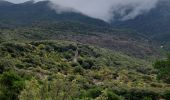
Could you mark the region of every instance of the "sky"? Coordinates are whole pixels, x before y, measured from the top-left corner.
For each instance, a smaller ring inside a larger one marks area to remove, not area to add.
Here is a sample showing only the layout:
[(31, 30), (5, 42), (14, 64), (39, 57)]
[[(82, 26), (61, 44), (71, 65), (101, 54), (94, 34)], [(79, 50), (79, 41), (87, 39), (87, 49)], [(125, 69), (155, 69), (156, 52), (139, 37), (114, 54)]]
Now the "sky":
[[(13, 3), (22, 3), (27, 1), (29, 0), (5, 0)], [(37, 1), (42, 1), (40, 0), (34, 0)]]
[[(51, 8), (55, 9), (56, 11), (56, 13), (69, 12), (78, 12), (93, 18), (100, 19), (107, 22), (111, 22), (110, 21), (115, 19), (117, 15), (118, 17), (119, 15), (120, 20), (129, 20), (134, 18), (140, 15), (148, 12), (155, 7), (158, 2), (158, 0), (50, 0), (51, 2), (50, 4)], [(14, 3), (21, 3), (26, 1), (28, 0), (7, 0)], [(34, 0), (37, 1), (42, 1), (40, 0)]]

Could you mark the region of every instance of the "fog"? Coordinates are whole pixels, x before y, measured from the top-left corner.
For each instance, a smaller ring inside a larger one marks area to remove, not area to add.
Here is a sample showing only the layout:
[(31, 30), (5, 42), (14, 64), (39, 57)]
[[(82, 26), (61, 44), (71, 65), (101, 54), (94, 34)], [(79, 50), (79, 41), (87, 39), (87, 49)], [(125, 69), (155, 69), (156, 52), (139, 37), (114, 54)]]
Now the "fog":
[[(52, 2), (50, 4), (51, 8), (52, 8), (56, 10), (56, 13), (71, 12), (78, 12), (88, 16), (94, 18), (100, 19), (105, 21), (108, 22), (117, 18), (121, 20), (127, 20), (132, 19), (138, 16), (139, 15), (149, 12), (152, 8), (156, 7), (156, 5), (158, 2), (158, 0), (48, 0)], [(8, 0), (17, 3), (24, 2), (24, 0)]]

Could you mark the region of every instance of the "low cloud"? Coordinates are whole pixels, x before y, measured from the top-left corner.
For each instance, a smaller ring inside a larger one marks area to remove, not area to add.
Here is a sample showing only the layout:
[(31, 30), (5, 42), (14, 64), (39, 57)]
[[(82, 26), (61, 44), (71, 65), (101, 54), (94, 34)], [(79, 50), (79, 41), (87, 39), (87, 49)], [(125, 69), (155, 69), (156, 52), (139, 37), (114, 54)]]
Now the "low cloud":
[[(132, 19), (140, 15), (148, 12), (157, 5), (158, 1), (159, 0), (47, 0), (51, 2), (50, 3), (51, 8), (55, 9), (57, 13), (70, 12), (78, 12), (88, 16), (94, 18), (100, 19), (105, 21), (108, 22), (115, 19), (123, 20), (127, 20)], [(29, 0), (27, 0), (7, 0), (15, 3), (19, 3), (27, 1)], [(40, 1), (44, 1), (42, 0), (33, 0), (37, 2)]]
[(94, 18), (100, 19), (105, 21), (108, 22), (117, 18), (118, 19), (123, 20), (127, 20), (132, 19), (136, 17), (141, 14), (149, 12), (151, 9), (155, 7), (158, 1), (159, 0), (50, 0), (51, 2), (50, 4), (52, 8), (56, 10), (57, 13), (68, 12), (78, 12), (88, 16)]

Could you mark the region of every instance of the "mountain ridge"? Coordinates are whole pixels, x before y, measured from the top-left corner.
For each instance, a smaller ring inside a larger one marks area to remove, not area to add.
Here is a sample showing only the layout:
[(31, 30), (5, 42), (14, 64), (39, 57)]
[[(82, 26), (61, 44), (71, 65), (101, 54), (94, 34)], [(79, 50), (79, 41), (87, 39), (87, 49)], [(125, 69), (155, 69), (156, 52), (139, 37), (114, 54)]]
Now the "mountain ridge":
[[(34, 100), (82, 100), (169, 100), (170, 96), (170, 72), (169, 74), (170, 66), (170, 55), (165, 58), (164, 54), (169, 50), (164, 47), (169, 47), (168, 42), (170, 37), (169, 32), (163, 32), (155, 34), (149, 34), (132, 27), (129, 24), (129, 28), (122, 25), (121, 28), (118, 24), (117, 27), (103, 21), (86, 16), (80, 13), (71, 12), (67, 12), (59, 14), (48, 6), (48, 1), (35, 2), (31, 1), (18, 4), (12, 4), (3, 0), (0, 9), (0, 100), (30, 100), (31, 97)], [(142, 21), (144, 24), (148, 19)], [(149, 26), (153, 24), (148, 22)], [(151, 15), (150, 18), (154, 20)], [(132, 26), (138, 23), (134, 23)], [(144, 25), (146, 30), (147, 27)]]
[[(51, 34), (58, 33), (59, 30), (62, 33), (69, 33), (70, 31), (70, 34), (63, 34), (65, 35), (60, 34), (60, 37), (63, 37), (63, 39), (76, 40), (83, 42), (86, 42), (99, 45), (99, 46), (111, 48), (113, 50), (124, 51), (128, 54), (131, 50), (136, 52), (134, 53), (138, 55), (138, 49), (140, 57), (142, 55), (149, 54), (152, 52), (153, 48), (160, 48), (161, 42), (160, 44), (156, 43), (153, 44), (152, 42), (155, 42), (147, 35), (141, 32), (136, 31), (132, 31), (137, 29), (132, 28), (128, 29), (126, 33), (119, 30), (125, 30), (123, 29), (127, 27), (118, 27), (119, 31), (115, 31), (114, 29), (118, 29), (112, 26), (112, 25), (101, 20), (96, 19), (80, 14), (81, 13), (68, 12), (57, 14), (55, 10), (50, 8), (48, 4), (50, 2), (48, 1), (42, 1), (33, 3), (32, 1), (31, 1), (19, 4), (14, 4), (8, 7), (0, 7), (0, 14), (1, 12), (0, 21), (0, 27), (6, 29), (14, 29), (18, 27), (23, 28), (23, 29), (20, 30), (24, 30), (24, 28), (29, 29), (35, 29), (37, 26), (41, 26), (37, 28), (42, 30), (45, 26), (45, 31), (41, 31), (44, 36), (39, 36), (42, 37), (46, 36), (45, 32)], [(36, 33), (33, 34), (31, 31), (28, 31), (29, 35), (31, 35), (34, 37)], [(87, 35), (88, 32), (88, 37), (82, 35), (78, 35), (75, 33), (82, 33), (86, 35)], [(50, 33), (46, 31), (52, 31), (55, 33)], [(95, 38), (93, 35), (90, 34), (95, 34), (96, 36)], [(109, 38), (107, 39), (103, 36), (109, 37)], [(95, 40), (100, 42), (98, 43), (93, 40)], [(23, 35), (27, 36), (27, 33)], [(85, 39), (85, 41), (84, 41), (80, 39)], [(110, 37), (109, 36), (111, 32), (111, 36)], [(103, 41), (98, 41), (100, 39)], [(56, 39), (58, 39), (55, 35)], [(49, 39), (47, 38), (45, 37), (45, 39)], [(86, 41), (89, 40), (90, 42)], [(108, 43), (111, 42), (111, 44)], [(20, 34), (22, 33), (17, 33)], [(99, 35), (97, 34), (100, 33)], [(101, 35), (102, 32), (102, 37)], [(140, 37), (141, 39), (138, 38)]]

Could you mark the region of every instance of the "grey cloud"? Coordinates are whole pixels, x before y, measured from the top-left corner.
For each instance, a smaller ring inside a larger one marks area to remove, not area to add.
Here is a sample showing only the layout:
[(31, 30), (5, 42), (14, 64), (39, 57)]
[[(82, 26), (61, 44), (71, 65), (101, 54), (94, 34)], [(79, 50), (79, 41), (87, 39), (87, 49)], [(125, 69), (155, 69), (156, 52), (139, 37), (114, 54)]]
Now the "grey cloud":
[[(48, 0), (52, 2), (50, 4), (51, 8), (55, 9), (57, 13), (68, 12), (78, 12), (88, 16), (94, 18), (100, 19), (105, 21), (108, 22), (115, 19), (118, 15), (120, 19), (121, 20), (127, 20), (135, 18), (137, 16), (150, 11), (151, 9), (155, 7), (158, 2), (158, 0)], [(7, 0), (9, 1), (17, 3), (19, 3), (27, 1), (28, 0)], [(37, 1), (43, 1), (41, 0), (34, 0)]]
[(90, 17), (91, 17), (103, 20), (107, 22), (114, 19), (117, 16), (115, 15), (119, 15), (120, 19), (123, 20), (127, 20), (132, 19), (141, 14), (145, 13), (149, 11), (157, 5), (158, 0), (50, 0), (52, 8), (56, 10), (56, 12), (60, 13), (63, 12), (71, 12), (69, 11), (75, 12), (79, 12)]
[[(31, 1), (29, 0), (6, 0), (13, 3), (22, 3), (27, 1)], [(40, 1), (44, 1), (42, 0), (32, 0), (37, 2)]]

